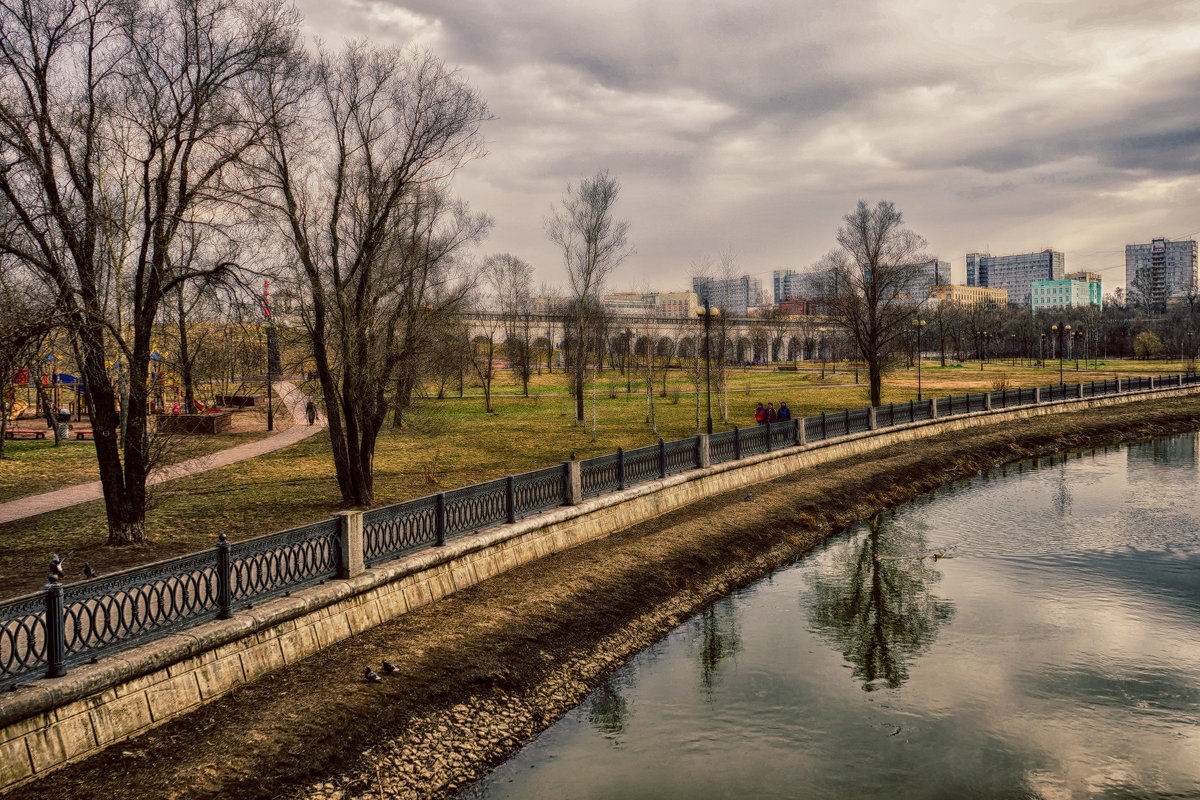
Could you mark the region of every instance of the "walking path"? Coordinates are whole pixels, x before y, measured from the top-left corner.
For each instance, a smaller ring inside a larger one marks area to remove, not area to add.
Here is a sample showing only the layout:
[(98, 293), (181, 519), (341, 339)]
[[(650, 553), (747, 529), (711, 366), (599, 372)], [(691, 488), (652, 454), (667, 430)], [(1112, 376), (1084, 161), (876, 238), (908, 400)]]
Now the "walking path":
[[(324, 428), (325, 422), (323, 417), (311, 426), (305, 425), (305, 406), (309, 398), (291, 383), (277, 382), (272, 384), (275, 392), (280, 396), (295, 422), (290, 428), (276, 432), (266, 438), (193, 459), (155, 469), (146, 481), (149, 486), (250, 459), (292, 445), (317, 433)], [(60, 509), (103, 498), (100, 480), (26, 497), (0, 504), (0, 524)]]

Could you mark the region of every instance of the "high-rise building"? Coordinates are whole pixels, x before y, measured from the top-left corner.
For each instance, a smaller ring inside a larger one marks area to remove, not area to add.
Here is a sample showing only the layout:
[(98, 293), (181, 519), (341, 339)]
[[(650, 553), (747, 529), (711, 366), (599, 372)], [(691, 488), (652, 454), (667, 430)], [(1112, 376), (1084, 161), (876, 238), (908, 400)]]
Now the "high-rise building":
[(772, 272), (773, 294), (773, 303), (777, 305), (786, 298), (797, 296), (789, 291), (791, 282), (790, 279), (798, 275), (796, 271), (789, 269), (783, 270), (775, 270)]
[(969, 253), (966, 258), (967, 274), (967, 285), (1007, 290), (1009, 305), (1027, 306), (1031, 304), (1033, 281), (1063, 280), (1065, 265), (1064, 253), (1047, 249), (1037, 253), (996, 256), (984, 253)]
[(1169, 301), (1180, 299), (1195, 291), (1197, 286), (1197, 244), (1196, 240), (1173, 241), (1163, 238), (1157, 238), (1146, 244), (1126, 244), (1126, 290), (1132, 296), (1139, 296), (1139, 300), (1156, 309), (1163, 309)]
[(951, 284), (950, 275), (950, 262), (933, 259), (921, 264), (914, 265), (918, 270), (906, 294), (918, 300), (922, 300), (930, 296), (931, 287), (947, 285)]
[(701, 305), (707, 300), (712, 307), (721, 309), (731, 317), (746, 317), (750, 307), (759, 305), (759, 300), (762, 292), (761, 279), (745, 275), (738, 278), (716, 280), (702, 277), (693, 278), (692, 289), (698, 295)]

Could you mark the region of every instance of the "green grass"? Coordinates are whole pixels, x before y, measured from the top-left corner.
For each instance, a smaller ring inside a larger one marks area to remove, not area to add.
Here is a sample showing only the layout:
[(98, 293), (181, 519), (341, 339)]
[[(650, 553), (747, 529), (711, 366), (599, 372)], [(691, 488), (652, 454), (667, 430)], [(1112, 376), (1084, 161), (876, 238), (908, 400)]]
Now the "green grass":
[[(506, 374), (494, 381), (494, 413), (484, 413), (482, 396), (419, 401), (407, 415), (404, 428), (383, 428), (374, 460), (376, 506), (562, 462), (573, 454), (581, 458), (692, 435), (697, 431), (695, 386), (678, 370), (668, 375), (668, 397), (661, 397), (661, 379), (655, 383), (656, 433), (646, 421), (645, 382), (626, 395), (624, 377), (607, 371), (599, 376), (596, 394), (597, 420), (596, 441), (591, 438), (592, 396), (589, 385), (586, 426), (575, 426), (564, 374), (535, 376), (530, 398), (518, 395), (519, 385)], [(97, 502), (0, 526), (6, 546), (0, 553), (0, 596), (41, 586), (50, 554), (75, 551), (67, 576), (90, 560), (102, 573), (212, 546), (222, 531), (235, 540), (260, 535), (322, 519), (341, 505), (326, 435), (322, 434), (277, 453), (153, 487), (147, 520), (150, 543), (134, 548), (107, 548), (103, 503)], [(853, 385), (854, 371), (842, 363), (836, 371), (777, 372), (764, 369), (730, 370), (729, 420), (722, 421), (716, 392), (713, 397), (714, 429), (753, 425), (754, 404), (786, 400), (797, 417), (867, 405), (866, 372), (859, 372), (863, 384)], [(96, 478), (92, 444), (69, 442), (56, 449), (45, 442), (8, 441), (8, 459), (0, 463), (0, 500)], [(998, 386), (1043, 386), (1058, 383), (1057, 362), (1042, 369), (996, 362), (944, 368), (929, 359), (922, 364), (921, 385), (925, 397), (991, 390)], [(1100, 380), (1119, 375), (1183, 372), (1180, 362), (1109, 362), (1098, 370), (1063, 370), (1064, 382)], [(262, 432), (214, 437), (182, 437), (174, 461), (265, 435), (265, 419)], [(917, 395), (917, 371), (899, 368), (886, 374), (883, 402), (906, 402)], [(479, 392), (478, 386), (466, 385), (465, 393)], [(701, 425), (705, 414), (701, 383)]]

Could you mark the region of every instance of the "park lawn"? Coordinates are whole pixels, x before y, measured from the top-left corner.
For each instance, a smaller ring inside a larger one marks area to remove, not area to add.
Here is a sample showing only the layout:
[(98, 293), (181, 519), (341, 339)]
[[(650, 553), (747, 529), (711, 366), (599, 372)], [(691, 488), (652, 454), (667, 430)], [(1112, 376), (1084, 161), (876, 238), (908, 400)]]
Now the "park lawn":
[[(646, 392), (624, 394), (624, 380), (613, 398), (603, 377), (598, 383), (596, 442), (591, 439), (592, 393), (587, 394), (587, 426), (575, 426), (564, 375), (542, 376), (540, 398), (499, 393), (508, 376), (496, 381), (492, 415), (483, 412), (483, 397), (468, 396), (479, 387), (465, 386), (467, 397), (420, 401), (406, 413), (405, 427), (382, 429), (375, 456), (375, 506), (383, 505), (559, 463), (573, 456), (582, 458), (656, 443), (659, 436), (669, 441), (697, 433), (696, 397), (692, 384), (678, 371), (668, 377), (668, 397), (660, 397), (661, 383), (655, 385), (656, 432), (646, 422)], [(234, 541), (320, 520), (341, 507), (327, 436), (322, 434), (275, 453), (153, 487), (147, 516), (148, 544), (127, 548), (107, 548), (103, 502), (96, 502), (0, 526), (6, 545), (0, 553), (0, 597), (40, 587), (51, 554), (73, 552), (68, 578), (88, 560), (103, 573), (211, 547), (223, 531)], [(827, 368), (825, 383), (816, 373), (773, 372), (766, 369), (730, 370), (729, 421), (721, 420), (718, 396), (713, 394), (714, 431), (753, 425), (754, 404), (786, 400), (797, 417), (866, 405), (866, 384), (853, 385), (853, 369), (842, 364), (835, 375)], [(56, 449), (41, 442), (9, 441), (11, 461), (1, 462), (0, 491), (12, 493), (17, 486), (42, 491), (64, 474), (95, 476), (94, 453), (89, 445), (70, 442)], [(956, 368), (929, 360), (922, 363), (922, 392), (925, 397), (991, 390), (1002, 382), (1011, 387), (1057, 384), (1058, 370), (988, 362), (981, 371), (975, 361)], [(1098, 370), (1063, 371), (1065, 383), (1139, 374), (1162, 374), (1180, 371), (1180, 363), (1111, 362)], [(905, 402), (916, 397), (917, 371), (900, 368), (886, 374), (883, 402)], [(264, 433), (188, 438), (180, 459), (247, 440)], [(701, 392), (701, 427), (706, 412)]]
[[(5, 458), (0, 461), (0, 503), (99, 479), (94, 440), (64, 439), (56, 448), (53, 438), (41, 440), (17, 439), (5, 441)], [(171, 464), (206, 455), (267, 436), (265, 409), (253, 408), (235, 412), (239, 415), (262, 419), (261, 423), (250, 421), (248, 427), (261, 427), (261, 431), (238, 433), (225, 433), (213, 436), (189, 435), (174, 436), (164, 443), (163, 464)]]

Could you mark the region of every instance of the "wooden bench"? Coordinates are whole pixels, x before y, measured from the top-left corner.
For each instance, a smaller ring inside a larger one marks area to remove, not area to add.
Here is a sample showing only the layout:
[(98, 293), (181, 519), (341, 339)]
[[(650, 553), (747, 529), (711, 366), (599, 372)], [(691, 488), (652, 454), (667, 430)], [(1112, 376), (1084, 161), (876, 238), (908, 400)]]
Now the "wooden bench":
[(73, 431), (74, 437), (78, 440), (84, 440), (93, 435), (93, 431), (90, 429), (77, 429)]
[(15, 439), (19, 436), (23, 437), (27, 436), (36, 439), (44, 439), (49, 430), (35, 429), (9, 429), (5, 431), (5, 438), (10, 439)]

